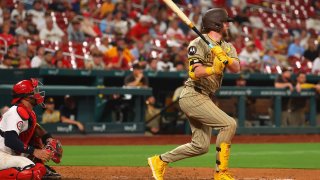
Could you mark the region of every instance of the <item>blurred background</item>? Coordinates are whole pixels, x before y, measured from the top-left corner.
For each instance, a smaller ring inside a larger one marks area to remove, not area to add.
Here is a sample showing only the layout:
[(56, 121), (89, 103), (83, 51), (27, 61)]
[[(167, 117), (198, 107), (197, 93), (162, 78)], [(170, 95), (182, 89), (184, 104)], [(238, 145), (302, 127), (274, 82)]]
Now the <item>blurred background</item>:
[[(152, 0), (0, 0), (0, 107), (3, 114), (10, 105), (11, 85), (25, 78), (38, 77), (45, 85), (47, 109), (38, 108), (39, 121), (51, 132), (64, 134), (75, 133), (143, 133), (147, 135), (162, 134), (181, 134), (190, 133), (184, 114), (180, 112), (177, 100), (187, 76), (187, 51), (188, 43), (197, 36), (161, 1)], [(206, 10), (213, 7), (224, 7), (235, 21), (230, 24), (228, 41), (234, 45), (238, 53), (241, 65), (241, 74), (230, 74), (226, 71), (224, 77), (223, 86), (213, 99), (219, 107), (238, 121), (239, 133), (319, 133), (320, 117), (320, 108), (318, 95), (319, 87), (320, 59), (319, 55), (320, 47), (320, 0), (176, 0), (177, 5), (183, 10), (199, 29), (201, 29), (201, 17)]]

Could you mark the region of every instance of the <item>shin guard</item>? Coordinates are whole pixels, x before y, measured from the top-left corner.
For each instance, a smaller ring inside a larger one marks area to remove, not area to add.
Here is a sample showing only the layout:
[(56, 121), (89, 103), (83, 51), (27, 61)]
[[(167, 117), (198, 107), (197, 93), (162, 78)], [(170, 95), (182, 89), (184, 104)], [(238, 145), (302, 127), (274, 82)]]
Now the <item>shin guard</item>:
[(16, 168), (10, 168), (3, 170), (0, 171), (0, 179), (13, 180), (41, 180), (41, 179), (44, 175), (46, 172), (46, 170), (43, 164), (39, 163), (35, 164), (37, 165), (31, 165), (27, 166), (21, 170), (22, 169)]
[(227, 143), (224, 143), (224, 142), (219, 145), (221, 146), (216, 148), (217, 152), (217, 158), (216, 162), (217, 168), (216, 166), (216, 171), (226, 171), (228, 168), (230, 153), (230, 149), (231, 145)]

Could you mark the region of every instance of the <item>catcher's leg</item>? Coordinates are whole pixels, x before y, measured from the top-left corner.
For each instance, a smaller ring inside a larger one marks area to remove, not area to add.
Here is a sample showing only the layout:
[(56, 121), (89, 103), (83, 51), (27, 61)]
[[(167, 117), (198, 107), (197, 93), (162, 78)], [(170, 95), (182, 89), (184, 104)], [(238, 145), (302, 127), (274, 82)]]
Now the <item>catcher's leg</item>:
[(21, 156), (14, 156), (10, 154), (5, 153), (0, 151), (0, 170), (8, 169), (14, 167), (22, 169), (30, 165), (34, 165), (34, 163), (29, 159), (25, 157)]
[(0, 171), (0, 179), (17, 180), (41, 180), (41, 179), (46, 172), (46, 170), (43, 164), (38, 163), (36, 164), (34, 166), (34, 164), (27, 166), (24, 168), (23, 169), (19, 168), (10, 168), (3, 170)]

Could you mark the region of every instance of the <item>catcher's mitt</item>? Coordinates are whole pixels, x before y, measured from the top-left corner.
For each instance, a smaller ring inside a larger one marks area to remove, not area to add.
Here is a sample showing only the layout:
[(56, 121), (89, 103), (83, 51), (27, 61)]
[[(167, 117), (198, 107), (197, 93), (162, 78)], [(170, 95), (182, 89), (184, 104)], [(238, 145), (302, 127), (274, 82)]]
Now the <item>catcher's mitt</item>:
[(47, 141), (46, 146), (45, 144), (45, 149), (47, 149), (51, 151), (53, 155), (52, 156), (51, 160), (55, 162), (56, 163), (60, 163), (62, 156), (63, 151), (61, 143), (59, 140), (51, 138), (50, 137)]

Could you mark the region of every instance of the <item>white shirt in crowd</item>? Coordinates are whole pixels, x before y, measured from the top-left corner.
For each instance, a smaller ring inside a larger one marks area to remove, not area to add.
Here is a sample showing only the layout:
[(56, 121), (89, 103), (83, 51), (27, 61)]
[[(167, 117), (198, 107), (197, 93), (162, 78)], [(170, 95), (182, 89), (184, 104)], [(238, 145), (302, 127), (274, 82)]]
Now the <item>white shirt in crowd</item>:
[(173, 63), (168, 61), (169, 62), (159, 61), (158, 60), (157, 66), (157, 70), (162, 71), (176, 71), (176, 70)]
[(47, 28), (43, 28), (40, 32), (39, 36), (41, 40), (51, 41), (53, 42), (57, 41), (59, 42), (61, 41), (63, 36), (64, 36), (64, 32), (55, 24), (53, 25), (53, 29), (49, 30)]
[(18, 27), (15, 31), (16, 34), (19, 35), (26, 36), (30, 36), (30, 33), (26, 30), (21, 27)]
[(312, 68), (312, 74), (314, 74), (319, 75), (320, 73), (320, 57), (318, 57), (314, 60)]
[(41, 57), (37, 56), (34, 56), (31, 61), (31, 68), (36, 68), (40, 67), (41, 64), (43, 60), (44, 61)]
[(181, 29), (180, 28), (176, 29), (176, 30), (170, 27), (169, 27), (166, 33), (168, 37), (173, 37), (174, 38), (176, 36), (185, 37), (185, 35)]
[(240, 52), (239, 57), (240, 61), (244, 62), (248, 64), (248, 63), (252, 63), (255, 60), (260, 61), (260, 58), (259, 51), (254, 51), (250, 53), (245, 49), (247, 48), (245, 48)]
[(18, 16), (20, 20), (21, 20), (25, 19), (26, 13), (26, 12), (24, 9), (20, 15), (19, 11), (17, 9), (13, 9), (12, 13), (11, 14), (11, 19), (13, 20), (15, 16)]
[(32, 9), (28, 11), (28, 14), (32, 14), (32, 20), (33, 22), (36, 26), (39, 31), (45, 27), (46, 26), (45, 17), (44, 19), (45, 14), (44, 11), (39, 11)]
[(320, 30), (320, 20), (318, 19), (310, 18), (306, 20), (306, 28), (309, 29), (313, 29), (319, 32)]

